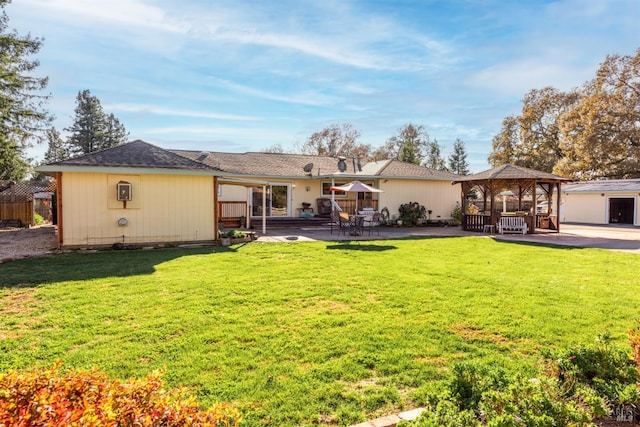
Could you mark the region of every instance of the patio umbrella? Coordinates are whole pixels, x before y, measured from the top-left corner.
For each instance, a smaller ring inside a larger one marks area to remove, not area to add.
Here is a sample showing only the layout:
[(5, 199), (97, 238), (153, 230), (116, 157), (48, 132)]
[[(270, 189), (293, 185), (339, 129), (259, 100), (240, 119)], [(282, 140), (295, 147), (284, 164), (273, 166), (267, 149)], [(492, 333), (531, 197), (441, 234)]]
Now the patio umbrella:
[(329, 189), (333, 192), (335, 191), (352, 192), (356, 192), (356, 205), (355, 210), (357, 214), (358, 208), (358, 200), (357, 193), (363, 192), (376, 193), (382, 192), (382, 190), (377, 189), (367, 185), (357, 180), (356, 180), (341, 186), (334, 186)]
[(502, 197), (503, 205), (503, 213), (506, 212), (506, 202), (507, 196), (512, 196), (515, 194), (510, 190), (505, 190), (499, 193)]

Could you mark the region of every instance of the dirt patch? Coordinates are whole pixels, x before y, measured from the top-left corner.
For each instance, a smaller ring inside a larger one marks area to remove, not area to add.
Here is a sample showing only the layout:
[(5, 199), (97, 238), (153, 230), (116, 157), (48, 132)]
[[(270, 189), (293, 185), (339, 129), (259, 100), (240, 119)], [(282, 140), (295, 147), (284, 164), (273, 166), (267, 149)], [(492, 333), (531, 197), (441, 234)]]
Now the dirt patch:
[(57, 239), (55, 226), (51, 225), (43, 225), (30, 228), (18, 228), (0, 229), (0, 263), (20, 258), (46, 255), (57, 251)]

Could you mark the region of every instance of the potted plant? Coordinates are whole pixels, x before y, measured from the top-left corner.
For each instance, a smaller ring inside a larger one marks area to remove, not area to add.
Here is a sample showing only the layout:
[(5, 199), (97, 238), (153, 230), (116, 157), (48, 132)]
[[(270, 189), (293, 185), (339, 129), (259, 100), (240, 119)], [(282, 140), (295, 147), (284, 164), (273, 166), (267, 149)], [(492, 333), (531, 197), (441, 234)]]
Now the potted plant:
[(399, 221), (397, 222), (410, 226), (414, 226), (418, 225), (420, 221), (426, 218), (426, 211), (425, 207), (417, 202), (410, 202), (405, 204), (400, 205), (399, 210)]
[(224, 246), (228, 246), (235, 243), (239, 243), (247, 241), (247, 236), (244, 232), (237, 230), (231, 230), (221, 235), (221, 244)]

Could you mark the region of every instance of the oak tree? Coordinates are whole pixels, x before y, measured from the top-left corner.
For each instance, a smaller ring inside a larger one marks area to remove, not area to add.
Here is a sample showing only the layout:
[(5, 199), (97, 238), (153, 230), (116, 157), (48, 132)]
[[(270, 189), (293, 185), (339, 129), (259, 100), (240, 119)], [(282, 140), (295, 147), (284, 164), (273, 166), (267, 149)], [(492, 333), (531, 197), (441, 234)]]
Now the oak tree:
[(360, 136), (360, 132), (347, 122), (342, 124), (333, 124), (319, 131), (313, 133), (307, 140), (302, 147), (301, 151), (305, 154), (336, 157), (338, 156), (353, 157), (364, 159), (368, 159), (371, 151), (371, 146), (366, 144), (360, 144), (358, 140)]
[(493, 166), (510, 163), (534, 169), (551, 172), (558, 161), (563, 158), (564, 154), (560, 146), (560, 140), (561, 136), (558, 123), (559, 117), (574, 106), (579, 98), (578, 92), (574, 91), (566, 93), (551, 87), (546, 87), (542, 89), (533, 89), (526, 94), (523, 100), (522, 114), (518, 116), (509, 116), (503, 120), (502, 130), (493, 138), (493, 150), (488, 159)]
[(559, 125), (563, 134), (562, 148), (567, 155), (555, 167), (554, 172), (577, 179), (619, 179), (640, 177), (640, 48), (634, 56), (609, 55), (599, 68), (595, 78), (584, 85), (579, 103), (560, 118)]

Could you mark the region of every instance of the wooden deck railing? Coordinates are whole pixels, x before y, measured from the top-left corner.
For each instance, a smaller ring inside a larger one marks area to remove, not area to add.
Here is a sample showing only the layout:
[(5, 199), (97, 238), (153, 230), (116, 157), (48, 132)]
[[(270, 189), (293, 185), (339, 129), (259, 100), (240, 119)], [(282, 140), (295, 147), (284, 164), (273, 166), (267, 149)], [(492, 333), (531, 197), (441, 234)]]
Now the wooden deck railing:
[(482, 232), (485, 225), (491, 224), (491, 215), (480, 215), (464, 214), (462, 223), (463, 227), (463, 230), (468, 231), (475, 231)]
[[(218, 201), (218, 206), (219, 218), (222, 220), (239, 220), (240, 217), (246, 216), (247, 210), (247, 202), (243, 201)], [(344, 212), (353, 213), (356, 207), (356, 199), (336, 199), (337, 204), (339, 205)], [(359, 211), (365, 208), (371, 208), (378, 211), (378, 200), (358, 200), (357, 206)], [(297, 216), (296, 214), (298, 211), (295, 206), (292, 210), (292, 216)]]

